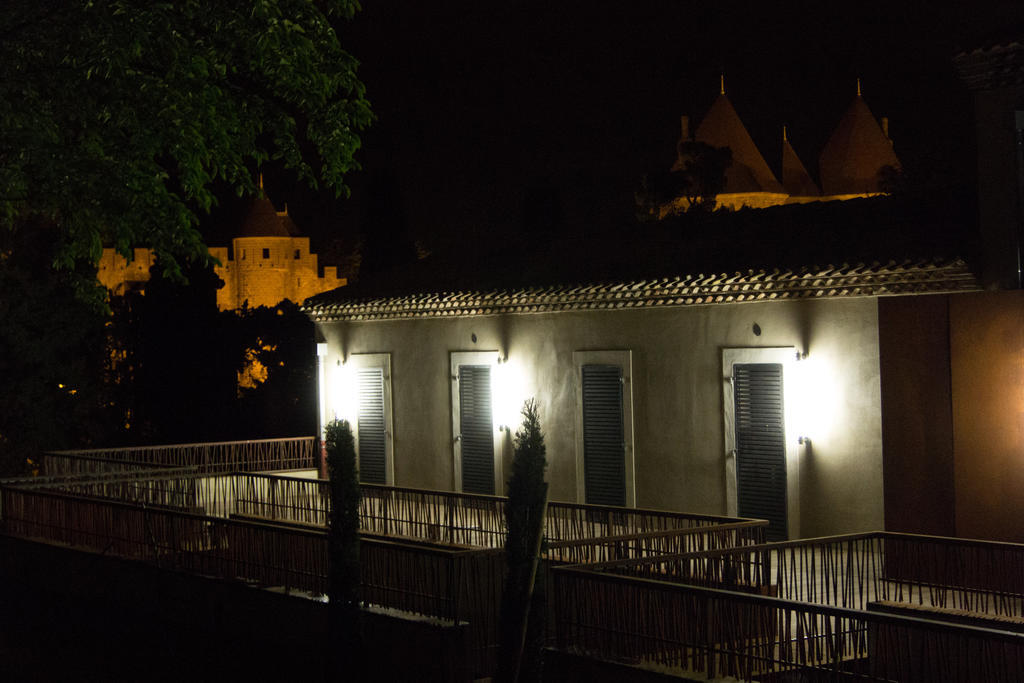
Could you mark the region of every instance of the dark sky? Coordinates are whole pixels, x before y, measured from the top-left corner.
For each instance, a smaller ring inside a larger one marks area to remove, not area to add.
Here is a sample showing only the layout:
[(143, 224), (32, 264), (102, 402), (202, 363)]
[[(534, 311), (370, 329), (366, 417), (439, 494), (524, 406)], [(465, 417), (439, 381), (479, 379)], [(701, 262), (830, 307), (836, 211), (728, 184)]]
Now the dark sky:
[(339, 30), (342, 43), (362, 62), (360, 73), (377, 118), (360, 155), (365, 170), (352, 176), (353, 199), (339, 203), (304, 191), (282, 176), (268, 178), (268, 191), (279, 206), (286, 200), (299, 225), (323, 254), (333, 239), (357, 233), (367, 219), (368, 187), (386, 187), (385, 195), (413, 235), (435, 249), (462, 239), (499, 240), (535, 220), (555, 221), (559, 230), (582, 232), (629, 228), (633, 219), (633, 193), (645, 171), (666, 168), (673, 163), (681, 113), (698, 122), (718, 93), (720, 72), (725, 74), (727, 94), (770, 165), (778, 172), (781, 126), (786, 123), (791, 143), (815, 176), (818, 152), (854, 95), (856, 78), (861, 77), (865, 100), (876, 116), (889, 116), (897, 153), (908, 167), (955, 175), (971, 164), (969, 98), (951, 68), (956, 47), (996, 39), (1008, 25), (1022, 26), (1024, 3), (1018, 2), (824, 2), (691, 2), (683, 0), (523, 0), (516, 2), (489, 0), (364, 0), (363, 12)]

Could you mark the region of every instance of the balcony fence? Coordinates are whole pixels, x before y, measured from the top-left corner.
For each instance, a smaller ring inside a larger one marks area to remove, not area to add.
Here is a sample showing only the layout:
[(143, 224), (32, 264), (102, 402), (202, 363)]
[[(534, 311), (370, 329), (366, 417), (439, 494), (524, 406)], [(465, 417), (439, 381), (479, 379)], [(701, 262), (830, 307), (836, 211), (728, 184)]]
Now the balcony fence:
[(562, 651), (621, 663), (667, 669), (696, 678), (735, 677), (742, 680), (858, 680), (921, 683), (945, 680), (1008, 683), (1019, 680), (1024, 667), (1024, 637), (1008, 632), (874, 612), (839, 608), (754, 594), (664, 581), (576, 566), (552, 568), (556, 646)]
[(204, 472), (252, 471), (257, 472), (305, 469), (314, 469), (318, 466), (320, 450), (317, 437), (304, 437), (146, 446), (139, 446), (46, 452), (42, 457), (43, 470), (46, 475), (97, 472), (112, 468), (195, 467)]

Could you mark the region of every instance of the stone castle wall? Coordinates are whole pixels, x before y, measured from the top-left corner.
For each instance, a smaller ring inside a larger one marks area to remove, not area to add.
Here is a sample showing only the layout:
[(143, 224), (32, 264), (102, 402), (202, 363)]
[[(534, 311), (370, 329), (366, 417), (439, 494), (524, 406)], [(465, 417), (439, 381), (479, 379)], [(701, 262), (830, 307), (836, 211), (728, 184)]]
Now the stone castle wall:
[[(311, 252), (308, 237), (267, 237), (239, 237), (233, 240), (231, 258), (227, 247), (210, 247), (210, 254), (222, 264), (215, 267), (215, 272), (226, 284), (216, 293), (219, 310), (237, 310), (247, 303), (250, 308), (261, 306), (274, 306), (286, 299), (301, 304), (307, 297), (348, 284), (346, 278), (338, 278), (336, 267), (325, 267), (320, 276), (317, 255)], [(100, 283), (114, 294), (122, 294), (132, 288), (144, 286), (155, 258), (149, 249), (134, 249), (134, 259), (130, 262), (108, 247), (103, 252), (99, 265), (98, 276)]]

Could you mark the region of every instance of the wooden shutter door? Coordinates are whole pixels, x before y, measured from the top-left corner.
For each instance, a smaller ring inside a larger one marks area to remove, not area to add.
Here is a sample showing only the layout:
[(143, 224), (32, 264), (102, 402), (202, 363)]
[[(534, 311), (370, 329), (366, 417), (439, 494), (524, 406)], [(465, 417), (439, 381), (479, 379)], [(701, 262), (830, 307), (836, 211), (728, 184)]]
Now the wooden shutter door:
[(776, 363), (734, 364), (733, 369), (733, 381), (737, 475), (737, 492), (738, 512), (741, 517), (767, 519), (769, 523), (767, 534), (768, 540), (785, 540), (787, 536), (787, 496), (785, 430), (783, 406), (783, 365)]
[(386, 432), (384, 394), (384, 376), (382, 368), (365, 368), (358, 370), (357, 376), (359, 401), (357, 428), (359, 452), (359, 481), (378, 484), (386, 484)]
[(626, 502), (625, 471), (625, 446), (624, 442), (622, 392), (623, 388), (622, 369), (616, 365), (595, 365), (582, 365), (582, 395), (585, 502), (589, 504), (624, 506)]
[(459, 384), (462, 488), (465, 493), (494, 494), (494, 443), (491, 398), (491, 367), (487, 365), (459, 365)]

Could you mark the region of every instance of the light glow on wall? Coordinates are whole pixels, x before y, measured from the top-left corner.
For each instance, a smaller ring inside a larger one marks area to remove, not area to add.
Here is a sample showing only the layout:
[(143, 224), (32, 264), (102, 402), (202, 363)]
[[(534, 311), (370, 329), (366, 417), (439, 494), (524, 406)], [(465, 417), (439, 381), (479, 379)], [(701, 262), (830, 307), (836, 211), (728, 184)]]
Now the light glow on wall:
[(346, 420), (355, 427), (358, 416), (358, 387), (356, 379), (355, 367), (350, 363), (338, 362), (332, 370), (330, 405), (331, 419)]
[(496, 429), (506, 428), (513, 434), (522, 421), (521, 412), (525, 398), (525, 384), (522, 370), (520, 364), (514, 359), (499, 357), (494, 367), (494, 380), (492, 386), (492, 396), (493, 418)]
[(826, 353), (814, 353), (786, 365), (786, 395), (787, 431), (796, 439), (826, 442), (834, 432), (842, 401), (843, 383), (839, 381), (836, 365)]

